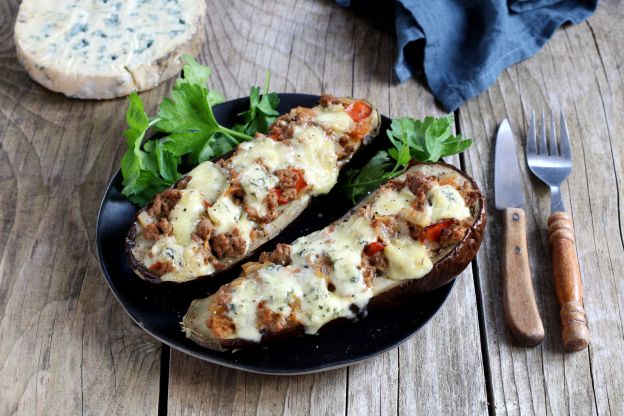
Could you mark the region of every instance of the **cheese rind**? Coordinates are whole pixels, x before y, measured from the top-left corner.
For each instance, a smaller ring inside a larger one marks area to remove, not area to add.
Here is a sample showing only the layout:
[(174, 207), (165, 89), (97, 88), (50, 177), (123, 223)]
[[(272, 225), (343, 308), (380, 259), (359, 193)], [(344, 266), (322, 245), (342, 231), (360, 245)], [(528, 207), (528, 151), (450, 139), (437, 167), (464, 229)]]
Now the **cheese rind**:
[(205, 17), (205, 2), (201, 0), (179, 0), (174, 2), (163, 0), (68, 1), (22, 0), (14, 29), (14, 36), (18, 57), (32, 78), (47, 88), (71, 97), (90, 99), (107, 99), (126, 95), (135, 90), (141, 91), (150, 89), (179, 72), (182, 66), (181, 56), (194, 53), (201, 42), (203, 21)]

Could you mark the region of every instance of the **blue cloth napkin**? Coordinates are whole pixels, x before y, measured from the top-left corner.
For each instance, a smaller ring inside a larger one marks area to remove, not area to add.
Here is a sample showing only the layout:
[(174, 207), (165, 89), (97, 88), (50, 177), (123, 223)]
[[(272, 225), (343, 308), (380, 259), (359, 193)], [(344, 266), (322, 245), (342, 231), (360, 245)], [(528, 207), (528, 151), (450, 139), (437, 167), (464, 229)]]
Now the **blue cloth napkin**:
[[(498, 75), (506, 68), (535, 54), (562, 24), (569, 22), (576, 24), (591, 16), (597, 5), (597, 0), (395, 0), (395, 20), (399, 53), (395, 66), (395, 73), (401, 82), (415, 75), (420, 68), (415, 66), (413, 42), (424, 41), (424, 48), (422, 65), (429, 87), (434, 95), (448, 111), (454, 111), (465, 101), (477, 95), (494, 83)], [(388, 6), (388, 2), (368, 1), (366, 7), (375, 13)], [(341, 6), (348, 6), (353, 2), (355, 7), (359, 0), (336, 0)]]

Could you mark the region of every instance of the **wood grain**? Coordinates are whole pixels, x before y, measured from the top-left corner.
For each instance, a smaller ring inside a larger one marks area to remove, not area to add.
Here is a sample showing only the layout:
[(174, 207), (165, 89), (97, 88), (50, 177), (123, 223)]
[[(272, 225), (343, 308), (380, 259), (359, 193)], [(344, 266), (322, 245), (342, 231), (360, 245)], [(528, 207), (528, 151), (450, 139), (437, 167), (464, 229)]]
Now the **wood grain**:
[(547, 224), (548, 228), (548, 237), (551, 253), (555, 290), (559, 304), (561, 308), (560, 312), (563, 346), (570, 351), (579, 351), (587, 347), (590, 341), (590, 336), (586, 320), (586, 315), (583, 305), (582, 284), (576, 249), (573, 223), (570, 215), (564, 212), (555, 212), (549, 216)]
[[(326, 373), (294, 377), (260, 376), (217, 367), (173, 351), (171, 357), (168, 401), (169, 414), (346, 414), (353, 415), (376, 414), (482, 414), (488, 412), (472, 273), (465, 271), (443, 310), (417, 335), (398, 348), (360, 364)], [(235, 2), (235, 6), (226, 8), (221, 1), (213, 1), (209, 7), (215, 13), (209, 24), (209, 37), (203, 56), (216, 74), (227, 74), (219, 80), (229, 98), (245, 95), (247, 86), (258, 82), (266, 69), (271, 69), (273, 88), (283, 85), (285, 91), (317, 93), (323, 91), (338, 95), (351, 95), (371, 99), (384, 114), (420, 116), (440, 113), (432, 97), (420, 83), (413, 81), (395, 86), (392, 74), (394, 41), (388, 23), (336, 7), (331, 1), (311, 2)], [(239, 43), (233, 21), (245, 28), (252, 20), (260, 23), (251, 38)], [(227, 78), (228, 71), (235, 72), (237, 89), (233, 80)], [(228, 51), (228, 60), (221, 60), (221, 51)], [(270, 39), (266, 44), (257, 39)]]
[[(548, 190), (521, 165), (527, 200), (528, 249), (538, 306), (546, 331), (544, 343), (533, 350), (514, 346), (503, 318), (500, 246), (503, 230), (500, 221), (490, 221), (478, 259), (477, 275), (464, 271), (444, 308), (418, 335), (383, 355), (351, 367), (320, 374), (291, 377), (260, 376), (221, 368), (172, 351), (163, 411), (173, 414), (385, 414), (482, 414), (489, 411), (513, 414), (624, 414), (624, 278), (624, 141), (620, 139), (624, 128), (624, 33), (620, 28), (624, 13), (620, 0), (605, 0), (587, 23), (562, 29), (538, 55), (505, 71), (495, 85), (459, 110), (459, 126), (463, 134), (477, 140), (465, 157), (465, 165), (492, 201), (492, 144), (498, 122), (508, 116), (518, 137), (526, 135), (526, 114), (532, 110), (565, 108), (572, 143), (575, 167), (562, 193), (572, 218), (592, 344), (580, 353), (565, 354), (548, 250), (547, 217), (549, 210)], [(101, 102), (71, 100), (49, 92), (31, 81), (15, 58), (11, 29), (19, 1), (0, 1), (0, 293), (0, 414), (157, 414), (161, 347), (130, 322), (109, 291), (101, 275), (94, 250), (95, 221), (100, 198), (126, 147), (122, 138), (125, 99)], [(230, 98), (247, 95), (250, 84), (261, 84), (266, 69), (271, 69), (274, 90), (316, 93), (320, 91), (371, 98), (385, 114), (420, 116), (441, 113), (421, 82), (394, 83), (391, 67), (396, 52), (391, 29), (378, 15), (372, 19), (337, 7), (332, 0), (305, 1), (209, 0), (205, 43), (200, 59), (214, 68), (211, 84)], [(150, 113), (171, 85), (167, 84), (141, 95)], [(525, 153), (518, 143), (521, 162)]]
[[(125, 100), (93, 102), (71, 100), (49, 92), (31, 81), (16, 60), (12, 36), (13, 23), (17, 9), (17, 1), (0, 2), (0, 193), (0, 376), (0, 414), (154, 414), (158, 404), (160, 346), (132, 323), (111, 294), (100, 272), (94, 246), (95, 221), (101, 196), (124, 148), (121, 134)], [(155, 91), (146, 97), (152, 107), (161, 92)]]
[(506, 208), (503, 212), (504, 231), (502, 248), (503, 266), (502, 272), (503, 290), (503, 304), (507, 326), (513, 335), (518, 344), (530, 347), (536, 346), (542, 342), (544, 337), (544, 330), (537, 306), (531, 278), (526, 236), (526, 222), (524, 208)]
[(624, 87), (621, 67), (624, 54), (624, 40), (622, 32), (614, 29), (624, 16), (620, 2), (605, 1), (588, 23), (564, 28), (534, 57), (503, 72), (496, 85), (460, 109), (460, 124), (463, 133), (478, 140), (466, 157), (469, 172), (490, 191), (488, 197), (493, 198), (493, 140), (498, 122), (507, 116), (518, 139), (526, 138), (527, 114), (534, 110), (564, 108), (573, 148), (573, 172), (563, 188), (564, 201), (573, 218), (588, 321), (592, 331), (592, 343), (587, 350), (573, 354), (565, 354), (562, 343), (559, 310), (551, 275), (551, 263), (548, 255), (547, 218), (550, 208), (548, 189), (529, 173), (524, 162), (524, 150), (517, 139), (527, 203), (528, 248), (538, 305), (547, 334), (541, 347), (529, 350), (514, 346), (500, 314), (502, 293), (500, 260), (492, 254), (498, 247), (503, 232), (499, 222), (490, 223), (478, 259), (480, 280), (495, 413), (515, 414), (623, 414), (624, 377), (618, 369), (624, 367), (622, 312), (624, 297), (624, 247), (622, 235), (624, 144), (617, 133), (623, 131)]

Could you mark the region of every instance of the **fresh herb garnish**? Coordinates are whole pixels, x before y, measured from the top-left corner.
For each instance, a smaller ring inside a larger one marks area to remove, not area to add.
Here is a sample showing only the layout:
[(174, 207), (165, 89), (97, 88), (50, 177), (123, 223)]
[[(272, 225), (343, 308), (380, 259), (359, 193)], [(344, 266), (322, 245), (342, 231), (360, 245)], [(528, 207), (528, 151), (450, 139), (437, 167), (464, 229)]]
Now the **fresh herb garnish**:
[(264, 93), (260, 96), (260, 87), (256, 86), (251, 87), (250, 94), (250, 109), (237, 115), (244, 117), (245, 124), (237, 124), (233, 129), (252, 136), (257, 132), (266, 133), (270, 125), (275, 121), (279, 114), (276, 109), (279, 103), (279, 99), (277, 93), (269, 93), (270, 74), (267, 72), (265, 78)]
[(462, 152), (472, 144), (472, 140), (463, 138), (460, 134), (454, 136), (452, 129), (454, 118), (452, 114), (441, 117), (427, 117), (423, 120), (417, 120), (410, 118), (397, 118), (392, 121), (390, 130), (387, 130), (387, 135), (393, 147), (386, 151), (379, 151), (361, 170), (353, 170), (347, 173), (347, 182), (344, 186), (354, 204), (358, 198), (367, 194), (384, 182), (401, 174), (405, 171), (412, 159), (423, 162), (436, 162), (443, 157)]
[[(129, 148), (122, 158), (123, 194), (136, 204), (143, 205), (150, 201), (154, 195), (175, 183), (181, 176), (177, 169), (185, 155), (190, 163), (200, 163), (226, 154), (243, 141), (251, 140), (256, 132), (266, 133), (269, 126), (278, 115), (276, 108), (279, 101), (276, 93), (268, 93), (269, 76), (265, 81), (265, 92), (261, 97), (259, 87), (252, 87), (250, 93), (250, 110), (241, 114), (245, 123), (232, 129), (220, 125), (216, 120), (212, 111), (212, 106), (224, 101), (222, 95), (206, 86), (211, 72), (209, 68), (198, 63), (191, 56), (184, 56), (185, 63), (182, 77), (177, 79), (171, 93), (171, 98), (165, 98), (160, 105), (158, 116), (151, 119), (146, 115), (142, 101), (136, 93), (130, 94), (126, 120), (128, 128), (124, 133)], [(165, 135), (156, 140), (145, 141), (146, 133), (151, 127)]]

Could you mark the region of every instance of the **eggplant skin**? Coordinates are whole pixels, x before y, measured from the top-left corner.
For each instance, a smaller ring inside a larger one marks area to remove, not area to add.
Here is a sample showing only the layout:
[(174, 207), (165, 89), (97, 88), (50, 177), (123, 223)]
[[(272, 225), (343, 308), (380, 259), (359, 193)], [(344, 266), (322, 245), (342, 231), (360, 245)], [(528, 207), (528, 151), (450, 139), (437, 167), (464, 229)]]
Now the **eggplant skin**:
[[(236, 259), (232, 259), (220, 269), (211, 274), (197, 277), (188, 281), (189, 282), (200, 281), (213, 278), (246, 260), (262, 251), (264, 245), (280, 234), (282, 230), (298, 217), (305, 210), (312, 198), (308, 198), (305, 202), (300, 199), (291, 202), (289, 212), (285, 212), (277, 218), (271, 224), (271, 230), (269, 234), (255, 242), (247, 253)], [(155, 274), (143, 265), (134, 255), (132, 251), (136, 243), (136, 226), (139, 214), (147, 209), (149, 203), (146, 207), (142, 207), (137, 213), (135, 217), (135, 221), (130, 228), (125, 240), (125, 252), (132, 270), (142, 279), (152, 284), (177, 285), (187, 283), (187, 282), (162, 281), (159, 275)], [(371, 130), (362, 140), (359, 146), (353, 154), (345, 160), (339, 162), (341, 169), (374, 139), (379, 133), (381, 125), (381, 115), (375, 105), (369, 101), (364, 99), (357, 99), (349, 97), (338, 97), (339, 100), (346, 104), (349, 104), (356, 101), (362, 101), (366, 103), (371, 107), (373, 112), (371, 116)], [(223, 159), (229, 157), (231, 153), (218, 158)], [(170, 187), (175, 188), (177, 183)]]
[[(444, 162), (437, 162), (436, 165), (458, 172), (471, 186), (476, 192), (476, 199), (471, 208), (475, 219), (461, 240), (446, 254), (435, 263), (431, 271), (426, 275), (418, 279), (408, 280), (371, 298), (367, 306), (368, 311), (372, 311), (404, 304), (419, 296), (426, 296), (426, 293), (441, 287), (452, 281), (457, 275), (461, 274), (474, 259), (480, 247), (487, 220), (486, 209), (486, 201), (476, 182), (465, 173), (453, 166)], [(290, 338), (303, 334), (305, 330), (301, 324), (284, 330), (278, 333), (265, 334), (259, 342), (255, 342), (241, 339), (222, 339), (208, 338), (193, 330), (189, 315), (192, 311), (196, 301), (191, 304), (182, 322), (183, 329), (189, 339), (203, 347), (219, 351), (225, 351), (234, 349), (263, 347), (269, 344), (285, 342)], [(340, 318), (326, 324), (321, 330), (350, 323), (350, 319)], [(345, 218), (356, 211), (358, 207), (365, 204), (375, 194), (373, 193), (346, 214)], [(413, 162), (408, 167), (425, 164), (431, 163)]]

